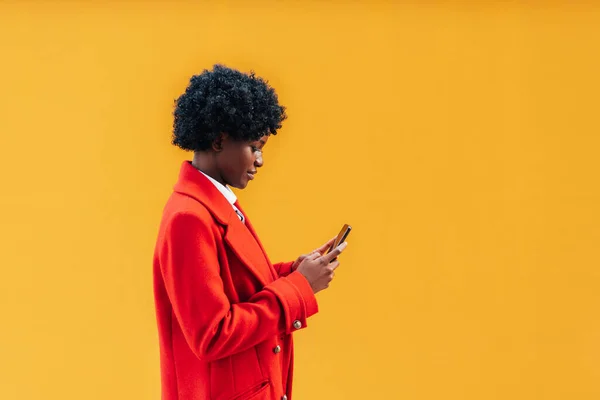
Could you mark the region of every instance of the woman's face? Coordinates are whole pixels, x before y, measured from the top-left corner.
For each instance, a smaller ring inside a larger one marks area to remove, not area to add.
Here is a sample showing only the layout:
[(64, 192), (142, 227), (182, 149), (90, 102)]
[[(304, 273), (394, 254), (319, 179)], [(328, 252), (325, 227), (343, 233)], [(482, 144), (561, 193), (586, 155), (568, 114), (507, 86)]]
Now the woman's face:
[(266, 144), (268, 139), (268, 134), (258, 140), (250, 142), (244, 141), (235, 141), (228, 137), (224, 138), (222, 142), (222, 149), (217, 155), (217, 166), (225, 184), (240, 189), (244, 189), (248, 184), (250, 180), (254, 179), (258, 169), (263, 166), (263, 149)]

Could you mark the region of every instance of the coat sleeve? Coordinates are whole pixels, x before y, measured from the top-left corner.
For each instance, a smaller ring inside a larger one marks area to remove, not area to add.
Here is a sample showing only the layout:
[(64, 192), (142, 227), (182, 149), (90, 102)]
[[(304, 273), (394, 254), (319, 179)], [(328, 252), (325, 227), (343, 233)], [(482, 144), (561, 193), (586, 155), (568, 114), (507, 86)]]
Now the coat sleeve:
[(278, 276), (283, 277), (290, 275), (292, 271), (292, 266), (294, 262), (295, 261), (291, 261), (289, 262), (284, 262), (273, 264), (273, 266), (276, 271), (278, 275)]
[(216, 236), (209, 224), (198, 216), (190, 213), (181, 213), (173, 216), (165, 228), (164, 237), (159, 256), (163, 280), (176, 318), (181, 327), (188, 344), (197, 357), (206, 361), (220, 359), (248, 349), (276, 335), (284, 333), (289, 334), (296, 330), (306, 327), (307, 318), (318, 312), (317, 302), (308, 281), (298, 272), (279, 278), (251, 297), (246, 303), (230, 304), (224, 291), (217, 254)]

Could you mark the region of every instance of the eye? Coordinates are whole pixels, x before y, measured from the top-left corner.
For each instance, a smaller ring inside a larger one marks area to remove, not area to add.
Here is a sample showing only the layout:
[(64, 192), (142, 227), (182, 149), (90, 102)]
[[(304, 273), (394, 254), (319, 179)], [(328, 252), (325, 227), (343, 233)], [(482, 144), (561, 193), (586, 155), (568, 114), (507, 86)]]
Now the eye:
[(255, 146), (251, 146), (252, 152), (254, 153), (258, 152), (262, 153), (262, 150)]

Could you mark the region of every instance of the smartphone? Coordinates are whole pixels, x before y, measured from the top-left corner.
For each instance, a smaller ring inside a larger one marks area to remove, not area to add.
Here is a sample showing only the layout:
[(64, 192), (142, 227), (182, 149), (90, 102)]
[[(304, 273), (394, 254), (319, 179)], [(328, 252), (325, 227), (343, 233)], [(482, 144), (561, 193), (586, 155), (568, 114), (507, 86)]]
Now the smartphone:
[(334, 249), (345, 241), (349, 234), (352, 228), (349, 224), (345, 224), (344, 225), (338, 234), (336, 238), (328, 250), (327, 253), (331, 252)]

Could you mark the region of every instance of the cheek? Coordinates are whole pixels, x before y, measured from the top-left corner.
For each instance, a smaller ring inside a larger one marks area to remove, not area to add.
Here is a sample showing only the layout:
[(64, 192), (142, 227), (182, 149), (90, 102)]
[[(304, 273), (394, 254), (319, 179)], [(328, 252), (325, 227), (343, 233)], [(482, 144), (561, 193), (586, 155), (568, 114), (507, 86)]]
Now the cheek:
[(244, 151), (229, 155), (228, 166), (227, 171), (231, 178), (232, 177), (246, 176), (245, 175), (247, 171), (253, 169), (254, 162), (255, 158), (251, 150), (247, 151)]
[(254, 153), (250, 150), (246, 152), (245, 151), (243, 158), (243, 163), (246, 171), (252, 168), (255, 162), (256, 157), (255, 157)]

